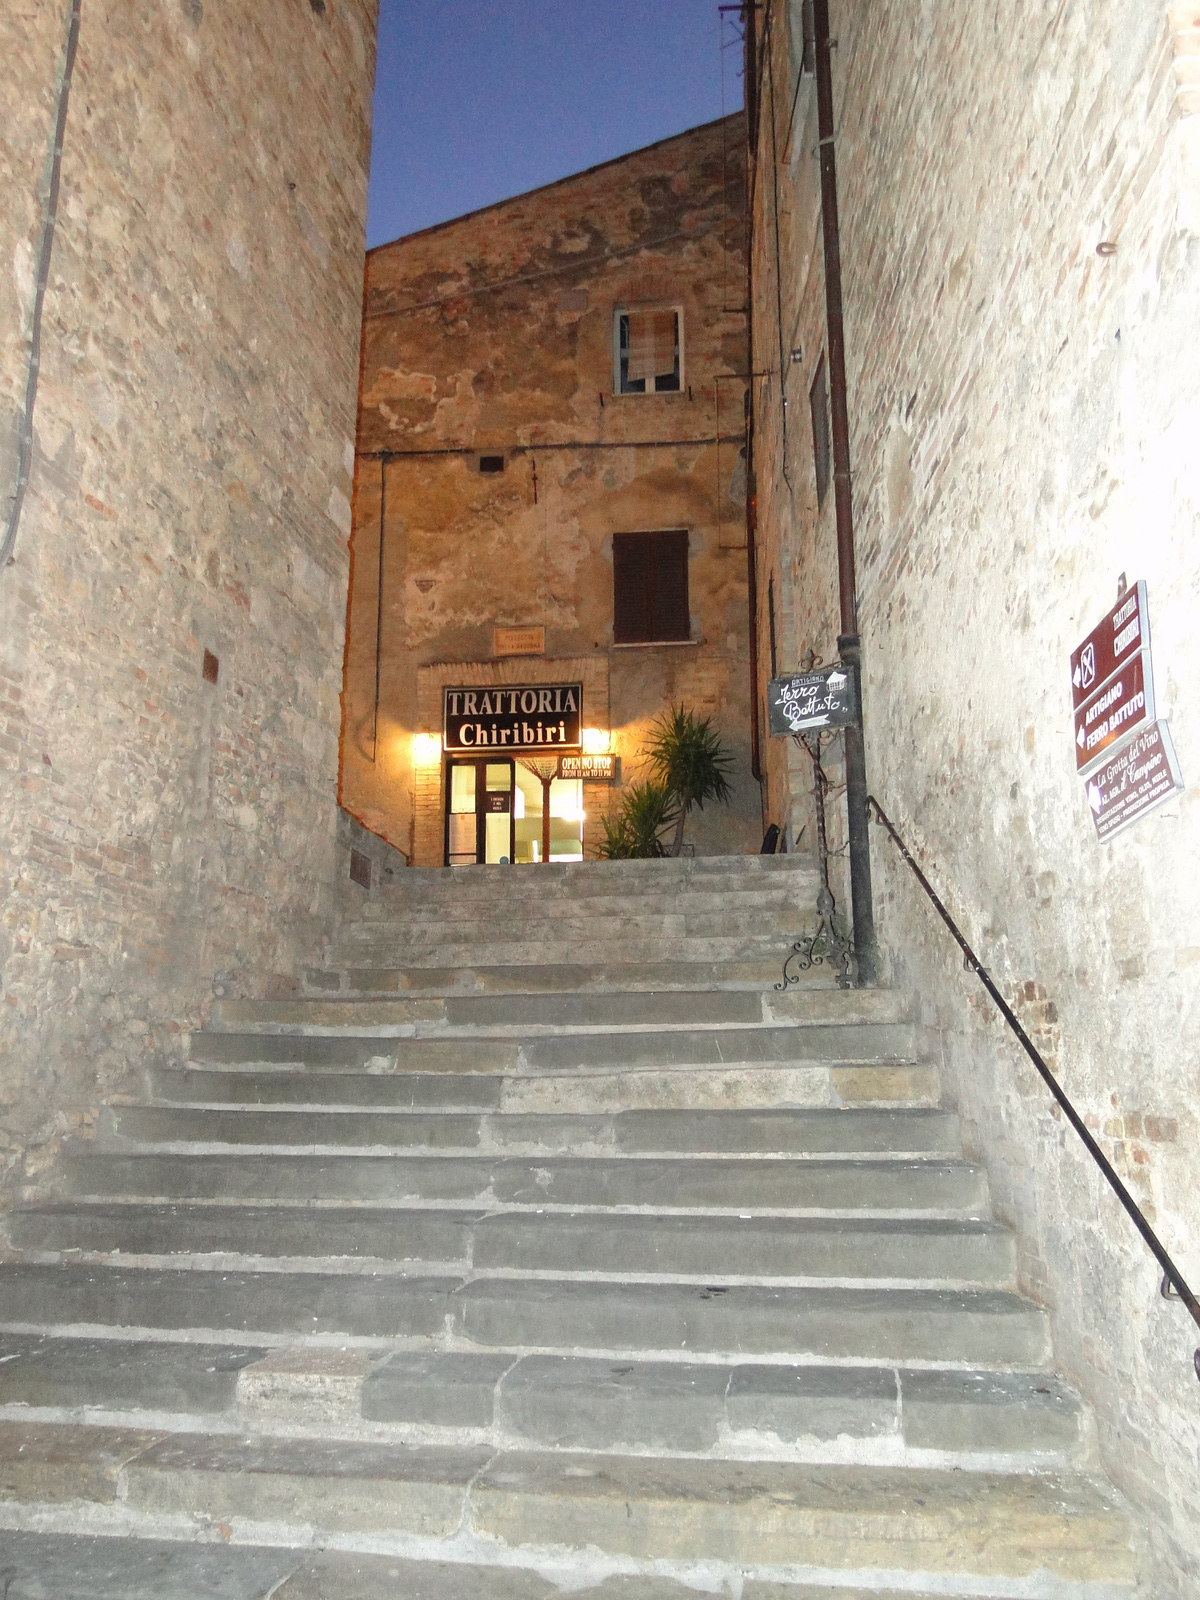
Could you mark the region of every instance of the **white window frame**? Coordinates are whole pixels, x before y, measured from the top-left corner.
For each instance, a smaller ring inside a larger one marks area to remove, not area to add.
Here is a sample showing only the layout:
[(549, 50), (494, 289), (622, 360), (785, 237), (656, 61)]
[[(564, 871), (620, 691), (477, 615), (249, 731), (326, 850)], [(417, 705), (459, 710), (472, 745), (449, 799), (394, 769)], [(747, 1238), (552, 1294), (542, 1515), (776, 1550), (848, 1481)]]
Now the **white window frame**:
[[(613, 396), (624, 398), (643, 398), (650, 394), (681, 394), (686, 392), (685, 345), (685, 321), (683, 303), (665, 302), (638, 302), (614, 305), (612, 322)], [(655, 388), (642, 391), (621, 389), (620, 318), (634, 312), (645, 312), (649, 311), (670, 311), (675, 313), (679, 351), (679, 381), (677, 389), (659, 389), (657, 375), (654, 380)]]

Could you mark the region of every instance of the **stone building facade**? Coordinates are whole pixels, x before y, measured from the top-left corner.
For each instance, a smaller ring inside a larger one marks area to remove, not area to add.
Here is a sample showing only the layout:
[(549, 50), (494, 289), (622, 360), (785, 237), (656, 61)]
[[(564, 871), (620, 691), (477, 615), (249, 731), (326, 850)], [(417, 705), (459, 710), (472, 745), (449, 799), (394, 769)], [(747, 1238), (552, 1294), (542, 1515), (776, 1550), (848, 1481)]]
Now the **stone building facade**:
[[(165, 1055), (218, 989), (261, 985), (313, 955), (333, 908), (338, 730), (375, 14), (374, 0), (286, 0), (277, 23), (250, 0), (166, 0), (151, 6), (85, 4), (69, 90), (56, 221), (42, 323), (31, 476), (12, 562), (0, 575), (0, 1163), (9, 1179), (39, 1166), (101, 1096), (132, 1085), (136, 1069)], [(0, 9), (0, 512), (7, 524), (18, 464), (55, 109), (72, 7), (55, 3)]]
[[(868, 780), (1193, 1285), (1200, 1276), (1198, 963), (1200, 959), (1200, 713), (1197, 709), (1200, 476), (1200, 10), (1159, 0), (1079, 0), (999, 11), (958, 0), (936, 5), (833, 0), (831, 25)], [(1058, 1362), (1095, 1405), (1104, 1460), (1115, 1479), (1151, 1514), (1159, 1560), (1155, 1594), (1197, 1594), (1200, 1583), (1200, 1405), (1192, 1359), (1196, 1332), (1179, 1306), (1160, 1299), (1158, 1269), (987, 1001), (881, 830), (872, 829), (877, 924), (891, 980), (913, 985), (943, 1036), (968, 1137), (1022, 1241), (1022, 1287), (1052, 1309)], [(804, 6), (771, 0), (758, 19), (753, 146), (754, 461), (757, 465), (760, 676), (765, 677), (772, 630), (781, 673), (835, 655), (839, 621), (833, 493), (818, 498), (811, 401), (825, 352), (825, 313), (814, 79), (803, 72)], [(1069, 660), (1076, 646), (1138, 579), (1147, 583), (1158, 715), (1169, 723), (1185, 787), (1110, 842), (1099, 842), (1076, 765)], [(810, 761), (790, 741), (767, 741), (767, 814), (799, 831), (809, 823)], [(826, 756), (835, 785), (842, 775), (836, 744)]]
[[(750, 745), (744, 431), (746, 355), (743, 122), (732, 116), (509, 201), (370, 251), (367, 264), (341, 787), (343, 805), (423, 867), (470, 860), (541, 860), (542, 789), (506, 745), (492, 744), (477, 767), (478, 797), (472, 751), (443, 749), (445, 693), (461, 689), (483, 718), (467, 739), (517, 737), (505, 718), (527, 719), (551, 686), (582, 688), (582, 749), (614, 756), (618, 782), (565, 782), (550, 794), (552, 860), (592, 855), (621, 784), (642, 775), (641, 746), (651, 720), (679, 703), (713, 719), (736, 763), (733, 805), (697, 813), (688, 832), (699, 854), (756, 850), (762, 819)], [(657, 612), (618, 615), (631, 594), (635, 607), (658, 585)], [(494, 820), (475, 830), (485, 785)]]

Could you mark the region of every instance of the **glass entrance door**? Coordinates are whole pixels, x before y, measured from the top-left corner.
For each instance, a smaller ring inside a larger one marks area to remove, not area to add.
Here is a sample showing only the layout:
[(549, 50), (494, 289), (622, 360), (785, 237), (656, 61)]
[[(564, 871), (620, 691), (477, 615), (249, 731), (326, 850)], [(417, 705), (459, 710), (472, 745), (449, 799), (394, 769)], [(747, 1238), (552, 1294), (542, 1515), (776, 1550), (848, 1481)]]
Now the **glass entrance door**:
[(470, 761), (452, 760), (447, 763), (446, 865), (496, 864), (513, 861), (514, 839), (514, 765), (512, 761)]

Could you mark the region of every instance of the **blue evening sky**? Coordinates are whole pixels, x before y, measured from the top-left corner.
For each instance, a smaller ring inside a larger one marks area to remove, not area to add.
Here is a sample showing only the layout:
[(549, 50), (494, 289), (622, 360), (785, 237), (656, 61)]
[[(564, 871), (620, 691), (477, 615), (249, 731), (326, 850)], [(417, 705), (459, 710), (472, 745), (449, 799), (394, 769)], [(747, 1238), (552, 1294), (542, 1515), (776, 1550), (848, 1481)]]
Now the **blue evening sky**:
[(742, 105), (741, 56), (733, 14), (719, 14), (717, 0), (382, 0), (367, 235), (369, 247), (544, 184), (736, 110)]

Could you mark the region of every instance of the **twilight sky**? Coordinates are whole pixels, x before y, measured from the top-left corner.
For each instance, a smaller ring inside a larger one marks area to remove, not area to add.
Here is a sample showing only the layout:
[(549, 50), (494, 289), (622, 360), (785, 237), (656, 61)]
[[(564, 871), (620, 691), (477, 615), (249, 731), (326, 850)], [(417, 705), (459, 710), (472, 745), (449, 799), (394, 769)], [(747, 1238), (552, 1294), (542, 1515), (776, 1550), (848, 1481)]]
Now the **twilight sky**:
[[(722, 22), (717, 0), (382, 0), (367, 235), (369, 247), (527, 190), (736, 110), (741, 106), (741, 53), (731, 21)], [(726, 42), (722, 106), (722, 36)]]

